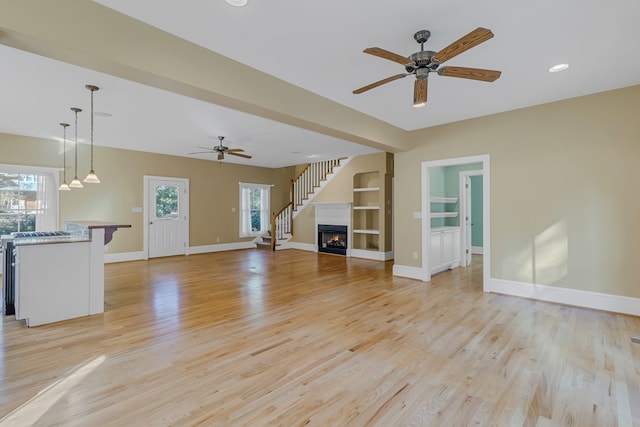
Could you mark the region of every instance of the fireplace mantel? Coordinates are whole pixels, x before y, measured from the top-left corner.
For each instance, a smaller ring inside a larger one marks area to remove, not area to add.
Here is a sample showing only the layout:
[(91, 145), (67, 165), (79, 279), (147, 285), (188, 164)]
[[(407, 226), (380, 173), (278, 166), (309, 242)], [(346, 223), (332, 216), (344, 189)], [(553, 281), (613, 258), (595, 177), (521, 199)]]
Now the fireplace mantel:
[[(313, 204), (315, 211), (315, 228), (314, 233), (316, 236), (315, 246), (318, 247), (317, 234), (318, 224), (333, 225), (338, 225), (347, 226), (347, 230), (348, 236), (351, 232), (351, 212), (352, 202), (317, 202)], [(348, 238), (347, 256), (350, 256), (351, 250), (351, 242)]]

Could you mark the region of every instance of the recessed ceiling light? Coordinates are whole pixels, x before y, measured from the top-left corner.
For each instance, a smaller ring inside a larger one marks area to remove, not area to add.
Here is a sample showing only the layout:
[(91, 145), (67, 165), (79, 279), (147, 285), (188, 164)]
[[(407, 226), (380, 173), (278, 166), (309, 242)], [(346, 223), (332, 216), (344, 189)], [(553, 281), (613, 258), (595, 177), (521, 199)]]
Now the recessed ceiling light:
[(568, 69), (570, 65), (568, 64), (562, 63), (564, 64), (558, 64), (553, 66), (548, 69), (548, 71), (553, 73), (558, 72), (560, 72)]
[(225, 0), (228, 4), (237, 7), (241, 7), (245, 6), (248, 2), (248, 0)]

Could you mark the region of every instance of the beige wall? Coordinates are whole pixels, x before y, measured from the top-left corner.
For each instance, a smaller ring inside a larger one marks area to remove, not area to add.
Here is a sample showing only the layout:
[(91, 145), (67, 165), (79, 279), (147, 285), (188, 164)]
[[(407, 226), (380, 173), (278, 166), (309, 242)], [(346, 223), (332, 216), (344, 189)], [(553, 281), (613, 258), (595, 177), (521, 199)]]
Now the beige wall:
[(640, 268), (635, 249), (640, 231), (640, 199), (635, 188), (640, 179), (640, 122), (637, 116), (640, 103), (640, 86), (618, 90), (494, 115), (412, 132), (415, 149), (396, 155), (395, 230), (395, 259), (397, 264), (419, 267), (421, 257), (412, 261), (411, 251), (421, 252), (421, 224), (411, 214), (421, 208), (420, 168), (423, 161), (484, 154), (490, 154), (491, 202), (491, 274), (494, 278), (636, 297), (640, 297)]
[[(272, 210), (279, 210), (289, 199), (289, 183), (294, 173), (294, 167), (272, 169), (239, 165), (230, 163), (195, 159), (100, 147), (95, 147), (95, 169), (102, 182), (95, 185), (85, 184), (84, 188), (60, 193), (60, 222), (67, 220), (99, 220), (120, 222), (131, 224), (132, 228), (117, 231), (109, 247), (109, 252), (134, 252), (143, 250), (143, 213), (133, 213), (131, 208), (144, 206), (143, 175), (189, 178), (190, 194), (190, 247), (251, 240), (239, 238), (239, 181), (274, 185), (272, 193)], [(61, 142), (4, 134), (0, 134), (0, 163), (62, 168)], [(79, 176), (82, 180), (87, 172), (88, 145), (79, 144)], [(68, 161), (67, 176), (68, 183), (73, 178), (72, 163)]]

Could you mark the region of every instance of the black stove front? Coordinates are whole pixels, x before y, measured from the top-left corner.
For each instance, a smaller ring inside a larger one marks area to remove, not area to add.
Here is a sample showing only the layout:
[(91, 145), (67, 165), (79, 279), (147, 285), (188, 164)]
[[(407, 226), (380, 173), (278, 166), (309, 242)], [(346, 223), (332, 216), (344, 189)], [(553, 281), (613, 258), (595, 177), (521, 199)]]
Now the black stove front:
[(347, 241), (348, 227), (339, 225), (323, 225), (318, 225), (318, 252), (330, 253), (334, 254), (345, 255), (347, 254)]

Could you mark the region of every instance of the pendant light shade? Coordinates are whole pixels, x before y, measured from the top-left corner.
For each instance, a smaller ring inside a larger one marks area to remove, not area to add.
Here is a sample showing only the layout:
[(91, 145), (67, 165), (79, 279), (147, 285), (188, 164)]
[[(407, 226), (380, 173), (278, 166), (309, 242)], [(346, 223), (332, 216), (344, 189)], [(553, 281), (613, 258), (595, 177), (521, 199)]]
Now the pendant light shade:
[(99, 90), (98, 86), (90, 85), (85, 86), (91, 93), (90, 130), (90, 172), (84, 180), (85, 183), (101, 183), (94, 171), (94, 116), (93, 95), (95, 91)]
[(66, 128), (70, 125), (67, 123), (60, 123), (60, 124), (63, 128), (63, 183), (59, 186), (58, 190), (61, 191), (70, 191), (70, 188), (66, 181)]
[(78, 136), (78, 132), (77, 128), (78, 118), (77, 120), (78, 113), (82, 111), (80, 108), (72, 107), (71, 109), (75, 114), (75, 145), (74, 149), (75, 155), (75, 173), (74, 178), (68, 187), (75, 188), (83, 188), (83, 186), (79, 179), (77, 175), (77, 168)]

